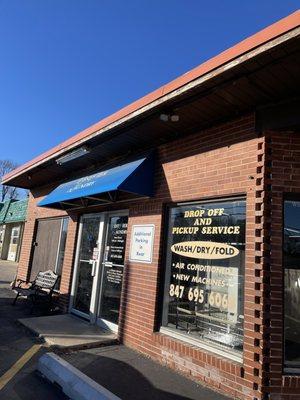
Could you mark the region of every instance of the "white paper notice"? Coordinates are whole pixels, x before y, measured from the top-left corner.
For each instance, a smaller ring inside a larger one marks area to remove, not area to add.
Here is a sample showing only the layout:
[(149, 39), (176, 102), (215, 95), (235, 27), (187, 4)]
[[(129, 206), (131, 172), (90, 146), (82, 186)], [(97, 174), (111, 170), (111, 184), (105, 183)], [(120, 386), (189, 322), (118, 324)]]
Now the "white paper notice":
[(152, 261), (153, 248), (154, 236), (154, 232), (155, 226), (151, 224), (149, 225), (133, 225), (132, 228), (131, 242), (130, 253), (130, 261), (136, 262), (147, 263), (151, 263)]

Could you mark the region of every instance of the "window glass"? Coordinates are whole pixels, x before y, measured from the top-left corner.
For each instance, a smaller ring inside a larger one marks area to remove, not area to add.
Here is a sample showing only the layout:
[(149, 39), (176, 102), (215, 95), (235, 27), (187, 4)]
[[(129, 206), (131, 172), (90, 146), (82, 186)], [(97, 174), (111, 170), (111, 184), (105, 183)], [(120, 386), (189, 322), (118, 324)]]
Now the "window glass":
[(19, 238), (20, 228), (18, 227), (12, 229), (11, 240), (11, 244), (18, 244), (19, 240)]
[(63, 263), (64, 258), (66, 241), (67, 233), (69, 218), (67, 217), (62, 219), (62, 225), (60, 235), (59, 247), (58, 252), (58, 256), (57, 261), (56, 268), (55, 272), (59, 275), (61, 275)]
[(300, 201), (285, 201), (284, 206), (284, 236), (283, 251), (284, 273), (285, 286), (284, 305), (284, 335), (285, 363), (286, 367), (300, 367)]
[(169, 216), (167, 237), (166, 274), (162, 325), (193, 338), (236, 350), (241, 350), (243, 346), (243, 301), (244, 279), (245, 249), (245, 201), (241, 200), (208, 202), (178, 205), (169, 209)]
[(128, 216), (119, 216), (114, 216), (110, 217), (108, 222), (104, 256), (102, 281), (101, 304), (101, 309), (100, 316), (106, 320), (118, 324), (122, 284), (123, 278), (125, 253), (127, 233)]

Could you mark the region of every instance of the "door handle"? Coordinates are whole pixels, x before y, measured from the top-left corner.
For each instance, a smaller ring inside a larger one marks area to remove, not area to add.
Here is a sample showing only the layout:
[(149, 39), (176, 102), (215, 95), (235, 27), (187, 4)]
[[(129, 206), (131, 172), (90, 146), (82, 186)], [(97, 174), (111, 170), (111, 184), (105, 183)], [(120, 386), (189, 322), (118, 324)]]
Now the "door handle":
[(94, 277), (95, 275), (96, 269), (97, 261), (93, 261), (92, 265), (91, 276)]

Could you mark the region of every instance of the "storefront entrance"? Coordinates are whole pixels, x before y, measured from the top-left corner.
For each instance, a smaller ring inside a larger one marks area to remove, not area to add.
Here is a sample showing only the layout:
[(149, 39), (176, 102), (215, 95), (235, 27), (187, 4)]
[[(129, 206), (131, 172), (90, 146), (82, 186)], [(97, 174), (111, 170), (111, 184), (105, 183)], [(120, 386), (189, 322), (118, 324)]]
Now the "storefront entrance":
[(21, 230), (21, 226), (19, 225), (14, 227), (13, 227), (11, 231), (11, 235), (7, 259), (11, 261), (15, 262), (17, 258), (18, 247)]
[(124, 266), (125, 251), (127, 230), (128, 214), (123, 212), (92, 214), (83, 215), (81, 218), (79, 231), (74, 273), (71, 296), (70, 311), (73, 313), (101, 326), (104, 326), (116, 331), (118, 326), (119, 312)]

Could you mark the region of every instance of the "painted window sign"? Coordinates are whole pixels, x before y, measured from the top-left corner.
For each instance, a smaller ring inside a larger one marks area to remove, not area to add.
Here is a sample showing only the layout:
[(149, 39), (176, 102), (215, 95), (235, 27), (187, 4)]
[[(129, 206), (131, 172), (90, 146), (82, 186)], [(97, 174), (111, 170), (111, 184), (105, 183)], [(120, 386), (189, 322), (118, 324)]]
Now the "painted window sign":
[(147, 225), (133, 225), (132, 230), (131, 240), (130, 257), (130, 261), (135, 262), (148, 263), (152, 263), (153, 244), (154, 238), (154, 232), (155, 226), (151, 224)]
[(119, 217), (111, 217), (109, 223), (109, 228), (106, 249), (105, 258), (105, 262), (109, 262), (117, 264), (124, 265), (125, 252), (125, 248), (127, 233), (127, 226), (128, 216), (121, 216)]
[(241, 199), (235, 200), (197, 203), (180, 205), (170, 208), (167, 239), (166, 270), (166, 275), (164, 299), (163, 325), (185, 335), (241, 351), (243, 344), (243, 299), (245, 252), (245, 201)]
[(109, 321), (117, 324), (118, 323), (121, 294), (124, 268), (127, 231), (128, 221), (128, 215), (115, 215), (110, 217), (109, 217), (105, 247), (103, 274), (101, 308), (101, 317)]

